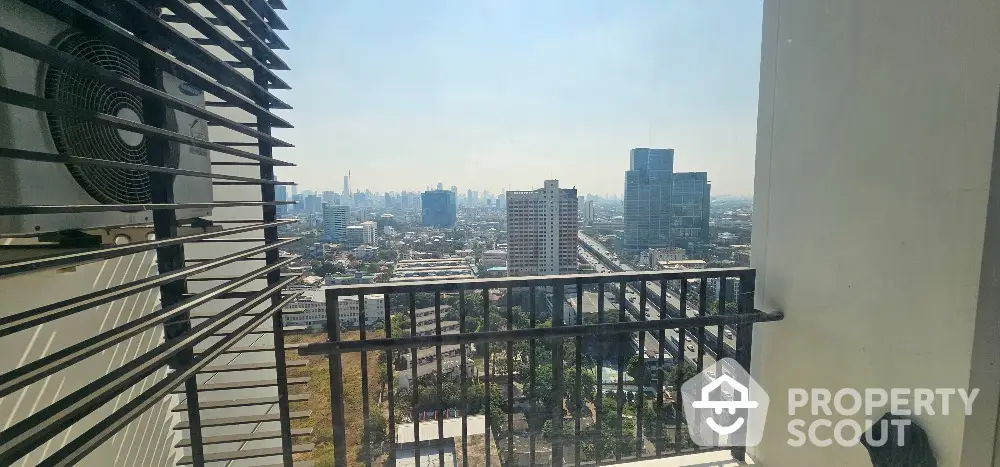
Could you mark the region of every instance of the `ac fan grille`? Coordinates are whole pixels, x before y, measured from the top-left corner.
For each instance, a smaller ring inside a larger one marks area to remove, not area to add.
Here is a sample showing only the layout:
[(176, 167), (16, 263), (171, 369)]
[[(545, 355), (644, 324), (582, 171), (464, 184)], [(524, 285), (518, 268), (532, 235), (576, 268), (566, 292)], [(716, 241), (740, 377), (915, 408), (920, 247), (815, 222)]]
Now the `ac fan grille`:
[[(149, 165), (145, 141), (141, 135), (116, 129), (107, 125), (67, 116), (46, 114), (50, 130), (57, 151), (63, 155)], [(98, 112), (139, 122), (142, 114), (142, 102), (136, 95), (101, 83), (66, 70), (50, 66), (45, 73), (44, 90), (46, 98)], [(148, 172), (99, 166), (67, 164), (67, 168), (82, 188), (98, 202), (122, 204), (149, 203), (151, 199), (150, 181)], [(75, 33), (67, 36), (56, 45), (58, 49), (130, 79), (139, 81), (139, 64), (135, 57), (109, 44)]]

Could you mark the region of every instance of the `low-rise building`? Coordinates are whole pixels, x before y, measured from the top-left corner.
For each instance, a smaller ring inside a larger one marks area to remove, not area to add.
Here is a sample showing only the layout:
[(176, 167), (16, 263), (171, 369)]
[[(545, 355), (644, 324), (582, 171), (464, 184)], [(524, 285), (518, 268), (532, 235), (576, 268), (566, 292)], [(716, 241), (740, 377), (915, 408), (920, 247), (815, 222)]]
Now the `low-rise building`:
[(702, 260), (679, 260), (677, 261), (662, 261), (658, 263), (659, 267), (663, 269), (673, 270), (678, 269), (704, 269), (707, 265), (706, 261)]
[(682, 261), (687, 259), (686, 253), (683, 248), (669, 247), (671, 248), (652, 248), (648, 250), (649, 254), (650, 266), (657, 266), (660, 262), (677, 261)]
[(395, 265), (393, 275), (390, 281), (395, 282), (423, 280), (447, 279), (451, 280), (471, 278), (476, 278), (467, 260), (460, 258), (446, 258), (438, 259), (400, 260)]
[(483, 252), (480, 262), (483, 269), (488, 269), (498, 267), (507, 267), (507, 254), (506, 250), (488, 250)]
[[(327, 325), (326, 294), (327, 287), (320, 287), (304, 292), (300, 298), (283, 308), (283, 326), (305, 326), (311, 328), (321, 328)], [(339, 297), (338, 304), (341, 325), (347, 328), (358, 328), (360, 317), (360, 309), (358, 296)], [(384, 297), (380, 295), (367, 295), (364, 300), (365, 320), (367, 326), (371, 326), (376, 322), (384, 319)]]

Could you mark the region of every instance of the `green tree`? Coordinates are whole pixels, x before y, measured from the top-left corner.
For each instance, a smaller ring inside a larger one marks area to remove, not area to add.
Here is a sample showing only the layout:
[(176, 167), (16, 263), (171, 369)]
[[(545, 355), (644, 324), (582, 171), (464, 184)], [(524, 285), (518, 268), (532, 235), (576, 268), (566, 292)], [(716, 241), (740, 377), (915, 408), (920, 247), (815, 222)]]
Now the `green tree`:
[(667, 374), (665, 378), (667, 385), (672, 387), (677, 390), (688, 380), (698, 374), (697, 367), (689, 361), (685, 360), (679, 365), (675, 365)]
[(577, 389), (576, 380), (576, 376), (577, 372), (575, 367), (569, 367), (564, 372), (564, 379), (565, 397), (567, 402), (574, 414), (578, 411), (582, 410), (582, 405), (587, 401), (593, 401), (595, 397), (596, 385), (596, 378), (595, 374), (592, 370), (584, 368), (580, 373), (580, 381), (581, 407), (574, 407), (576, 399), (576, 393)]
[(637, 354), (632, 356), (627, 363), (626, 369), (626, 373), (637, 383), (642, 380), (641, 375), (644, 368), (643, 356)]
[(396, 337), (408, 336), (410, 332), (410, 323), (411, 325), (410, 317), (402, 313), (392, 314), (390, 319), (391, 329), (391, 336)]
[[(380, 411), (369, 415), (365, 421), (361, 439), (361, 449), (359, 449), (358, 460), (362, 462), (367, 461), (372, 461), (376, 458), (384, 453), (387, 447), (386, 442), (388, 440), (387, 431), (387, 421)], [(368, 446), (368, 456), (366, 456), (364, 446)]]

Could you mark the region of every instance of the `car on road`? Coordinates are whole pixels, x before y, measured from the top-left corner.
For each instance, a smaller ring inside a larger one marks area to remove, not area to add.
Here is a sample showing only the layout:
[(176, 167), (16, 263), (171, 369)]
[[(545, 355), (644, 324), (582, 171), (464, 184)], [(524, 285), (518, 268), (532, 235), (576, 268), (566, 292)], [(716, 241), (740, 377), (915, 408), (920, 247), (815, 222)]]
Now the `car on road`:
[(694, 351), (695, 349), (695, 345), (694, 347), (693, 343), (689, 343), (686, 347), (688, 351)]

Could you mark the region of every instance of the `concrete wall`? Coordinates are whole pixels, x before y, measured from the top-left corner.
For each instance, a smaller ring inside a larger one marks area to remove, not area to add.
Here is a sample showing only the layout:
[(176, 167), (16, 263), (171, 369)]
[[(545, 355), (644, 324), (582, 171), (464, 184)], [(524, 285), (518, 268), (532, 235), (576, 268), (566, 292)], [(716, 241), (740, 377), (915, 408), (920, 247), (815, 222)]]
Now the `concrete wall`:
[(788, 447), (788, 387), (863, 388), (980, 387), (973, 417), (957, 414), (920, 417), (942, 466), (986, 467), (994, 461), (1000, 352), (996, 282), (998, 231), (996, 132), (1000, 53), (1000, 5), (994, 0), (841, 0), (765, 0), (756, 168), (752, 266), (758, 269), (757, 308), (785, 310), (786, 320), (756, 327), (753, 373), (772, 399), (763, 444), (752, 451), (768, 467), (815, 465), (871, 465), (864, 447)]

